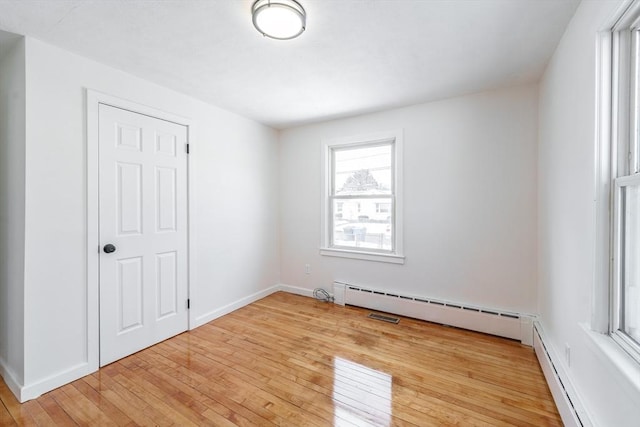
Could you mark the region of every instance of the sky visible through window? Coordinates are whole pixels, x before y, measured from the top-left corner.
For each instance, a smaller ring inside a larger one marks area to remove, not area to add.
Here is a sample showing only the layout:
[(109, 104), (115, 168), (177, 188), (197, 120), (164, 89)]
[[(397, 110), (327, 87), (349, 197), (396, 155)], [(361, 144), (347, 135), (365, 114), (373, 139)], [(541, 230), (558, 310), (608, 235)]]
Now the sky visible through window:
[[(381, 146), (363, 147), (335, 150), (335, 174), (334, 179), (335, 191), (337, 195), (350, 194), (391, 194), (391, 168), (392, 146), (389, 144)], [(363, 187), (360, 191), (345, 185), (349, 179), (363, 172), (367, 171), (377, 184), (377, 188)]]

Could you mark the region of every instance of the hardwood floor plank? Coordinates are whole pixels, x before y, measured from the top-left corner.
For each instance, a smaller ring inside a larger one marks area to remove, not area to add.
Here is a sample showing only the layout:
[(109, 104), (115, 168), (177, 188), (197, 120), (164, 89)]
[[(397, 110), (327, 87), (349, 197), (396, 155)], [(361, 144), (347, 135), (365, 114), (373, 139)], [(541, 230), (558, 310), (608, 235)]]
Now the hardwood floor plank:
[(75, 388), (74, 384), (68, 384), (51, 392), (53, 398), (71, 417), (78, 425), (91, 425), (116, 426), (117, 424), (112, 420), (101, 410), (92, 403), (86, 396), (82, 394)]
[(102, 395), (94, 389), (91, 386), (84, 378), (75, 382), (72, 384), (79, 394), (85, 396), (111, 420), (118, 426), (131, 426), (137, 424), (121, 410), (110, 401), (107, 397)]
[(117, 362), (101, 369), (98, 373), (94, 373), (91, 377), (98, 380), (100, 384), (100, 388), (99, 392), (115, 406), (128, 416), (138, 425), (170, 425), (165, 418), (161, 414), (149, 409), (149, 405), (140, 397), (113, 379), (112, 376), (117, 374), (120, 370)]
[[(77, 424), (53, 398), (50, 393), (44, 395), (37, 399), (37, 401), (45, 411), (52, 421), (50, 425), (61, 426), (76, 426)], [(46, 426), (48, 424), (42, 424)]]
[[(512, 372), (509, 366), (511, 360), (507, 357), (512, 354), (503, 352), (501, 354), (501, 360), (502, 364), (497, 364), (490, 363), (490, 357), (484, 358), (484, 353), (481, 360), (488, 373), (493, 374), (492, 380), (499, 385), (504, 387), (508, 383), (505, 383), (505, 379), (510, 379), (510, 384), (513, 390), (519, 390), (522, 384), (517, 376), (522, 370), (520, 369), (516, 372)], [(471, 348), (469, 352), (463, 353), (459, 344), (456, 343), (455, 353), (452, 353), (450, 349), (443, 357), (438, 358), (437, 363), (442, 369), (451, 370), (449, 365), (453, 364), (459, 371), (460, 366), (472, 366), (479, 361), (477, 359), (480, 351), (476, 348)], [(393, 343), (394, 347), (394, 351), (401, 349), (408, 351), (411, 349), (404, 340), (395, 340)], [(424, 346), (425, 342), (420, 343), (412, 343), (413, 350), (419, 349), (421, 352), (427, 350)], [(368, 338), (360, 336), (356, 341), (364, 342), (373, 341), (373, 338)], [(379, 343), (380, 333), (374, 331), (373, 335), (377, 343)], [(433, 361), (433, 356), (439, 351), (437, 349), (428, 353)], [(478, 374), (468, 370), (465, 374), (468, 376)], [(327, 338), (323, 330), (319, 337)], [(384, 348), (377, 348), (376, 351), (384, 351)], [(530, 387), (531, 383), (527, 381), (527, 386)], [(333, 337), (334, 341), (338, 336), (337, 335)], [(301, 333), (301, 330), (294, 333)], [(312, 332), (306, 335), (311, 336)], [(546, 388), (546, 384), (541, 383)], [(312, 336), (319, 336), (315, 334)]]
[[(306, 381), (298, 377), (287, 374), (290, 372), (295, 371), (295, 366), (280, 365), (279, 369), (273, 370), (269, 370), (264, 374), (268, 376), (272, 375), (275, 377), (279, 376), (288, 377), (289, 379), (307, 387), (315, 392), (321, 393), (331, 397), (332, 393), (332, 386), (330, 385), (327, 387), (318, 386), (315, 381)], [(241, 360), (243, 364), (251, 365), (256, 362), (257, 358), (254, 355), (242, 357), (240, 352), (233, 353), (232, 360)], [(269, 365), (269, 360), (267, 359), (260, 360), (260, 364)], [(211, 351), (203, 346), (201, 349), (204, 353)], [(215, 344), (209, 348), (213, 351), (216, 349)], [(396, 420), (396, 425), (402, 425), (400, 420)], [(297, 374), (304, 375), (303, 371), (298, 370)], [(334, 414), (335, 417), (340, 418), (339, 414)], [(247, 361), (246, 357), (250, 358), (252, 362)], [(340, 422), (347, 422), (345, 419)], [(344, 413), (344, 409), (343, 411), (340, 413)]]
[[(465, 387), (473, 386), (481, 388), (477, 391), (485, 394), (491, 391), (482, 385), (482, 383), (475, 384), (468, 381), (468, 377), (466, 375), (462, 377)], [(511, 390), (502, 394), (501, 398), (507, 398), (515, 391)], [(233, 329), (234, 334), (241, 335), (245, 330), (241, 328), (237, 329)], [(514, 418), (520, 415), (512, 412), (507, 409), (503, 410)], [(263, 339), (267, 341), (275, 341), (277, 337), (273, 336), (267, 336)], [(441, 387), (450, 387), (457, 384), (449, 381), (447, 384), (439, 385)], [(321, 343), (314, 343), (313, 345), (316, 349), (320, 349), (322, 345)], [(402, 360), (399, 359), (394, 361), (395, 365), (403, 364)], [(419, 382), (424, 382), (427, 378), (423, 376), (419, 377)], [(452, 376), (452, 372), (447, 372), (445, 376)], [(404, 372), (402, 377), (406, 377), (408, 373)], [(300, 332), (294, 332), (293, 335), (298, 335)], [(488, 403), (494, 402), (494, 400), (489, 399)], [(334, 341), (336, 341), (338, 337), (334, 337)], [(460, 401), (455, 402), (460, 405)], [(226, 325), (230, 328), (232, 326)], [(269, 324), (264, 326), (270, 326)], [(234, 322), (233, 320), (229, 322)]]
[(245, 391), (244, 395), (251, 395), (254, 399), (261, 398), (269, 411), (273, 412), (283, 419), (294, 423), (298, 422), (307, 425), (325, 425), (323, 416), (316, 411), (316, 405), (311, 404), (307, 411), (299, 411), (303, 401), (289, 390), (268, 385), (268, 378), (261, 378), (259, 373), (246, 371), (242, 366), (230, 366), (225, 364), (223, 360), (211, 355), (205, 356), (191, 355), (193, 362), (200, 361), (220, 368), (220, 372), (216, 375), (217, 380), (223, 382), (227, 387)]
[[(518, 391), (515, 391), (515, 387), (512, 388), (512, 389), (505, 392), (506, 394), (501, 397), (505, 398), (505, 396), (509, 396), (513, 393)], [(451, 374), (452, 373), (447, 370), (445, 375), (450, 376)], [(301, 331), (299, 331), (294, 334), (299, 336), (300, 332)], [(519, 416), (519, 414), (512, 414), (514, 413), (510, 414), (514, 416)], [(464, 376), (466, 380), (467, 376), (471, 376), (471, 374)], [(335, 341), (336, 337), (334, 335), (333, 340)], [(521, 384), (518, 384), (517, 387), (521, 387)], [(236, 333), (238, 333), (238, 330), (235, 330)], [(486, 389), (481, 391), (486, 392)], [(548, 394), (548, 392), (545, 388), (545, 392), (547, 392)], [(502, 387), (502, 384), (500, 384), (500, 387)], [(318, 344), (316, 344), (317, 348)], [(275, 337), (271, 337), (274, 338), (275, 340)]]
[[(464, 408), (460, 408), (458, 404), (457, 406), (447, 408), (447, 415), (440, 415), (448, 418), (450, 414), (458, 414), (458, 418), (464, 418), (466, 423), (471, 423), (471, 417), (468, 415), (474, 415), (467, 411), (467, 415), (458, 412), (464, 412)], [(328, 372), (332, 371), (331, 365), (326, 364), (322, 369)], [(496, 419), (487, 419), (485, 420), (491, 424), (496, 425)], [(442, 408), (443, 402), (439, 402), (432, 405), (438, 408)], [(271, 337), (266, 337), (264, 342), (272, 342), (275, 341), (269, 338)], [(404, 412), (401, 410), (397, 412)], [(328, 359), (331, 360), (331, 358)]]
[[(146, 368), (137, 369), (138, 363), (139, 355), (136, 355), (121, 362), (126, 367), (132, 366), (134, 369), (128, 369), (128, 373), (122, 373), (126, 378), (132, 382), (138, 384), (154, 396), (180, 413), (183, 417), (196, 425), (213, 425), (210, 418), (206, 417), (201, 414), (208, 408), (200, 401), (197, 391), (192, 389), (185, 391), (180, 389), (156, 376)], [(232, 425), (223, 421), (224, 418), (220, 417), (217, 422)]]
[[(424, 423), (425, 414), (423, 414), (421, 420), (420, 416), (414, 417), (412, 421), (417, 422), (419, 425)], [(335, 382), (333, 375), (329, 379), (330, 382), (328, 386), (329, 390), (327, 394), (331, 395), (331, 390)], [(332, 367), (328, 365), (320, 367), (321, 371), (332, 373)], [(308, 366), (306, 367), (299, 366), (295, 371), (298, 374), (302, 374)], [(470, 423), (470, 418), (459, 414), (458, 416), (465, 419), (466, 421)], [(407, 410), (398, 410), (393, 412), (403, 414)], [(239, 346), (243, 346), (247, 347), (248, 343), (245, 342), (244, 344), (239, 344)], [(238, 353), (234, 353), (234, 358), (239, 358)], [(275, 354), (276, 350), (275, 350), (270, 353)], [(231, 342), (227, 342), (227, 344), (231, 344)], [(285, 372), (289, 369), (282, 371)], [(457, 412), (455, 409), (453, 412)], [(407, 409), (406, 407), (402, 409)], [(269, 340), (266, 341), (269, 342)]]
[[(53, 425), (56, 423), (43, 407), (40, 402), (33, 400), (23, 404), (23, 410), (30, 413), (36, 425), (41, 426), (48, 426)], [(4, 425), (1, 422), (0, 425)]]
[[(194, 357), (201, 357), (204, 361), (207, 358), (212, 358), (218, 363), (223, 364), (229, 368), (228, 373), (220, 374), (223, 378), (227, 375), (237, 376), (240, 381), (247, 381), (247, 377), (255, 378), (259, 388), (263, 389), (289, 403), (310, 413), (317, 415), (325, 420), (329, 420), (334, 417), (333, 410), (333, 400), (325, 394), (318, 394), (316, 390), (308, 388), (301, 384), (289, 379), (284, 378), (280, 379), (282, 372), (275, 371), (268, 368), (262, 361), (254, 360), (241, 365), (248, 368), (234, 374), (233, 370), (234, 366), (227, 364), (226, 358), (212, 356), (212, 353), (204, 350), (202, 354)], [(285, 394), (279, 390), (288, 390)]]
[(0, 402), (0, 425), (3, 426), (16, 426), (17, 424), (15, 420), (13, 418), (4, 404), (4, 403)]
[(414, 427), (449, 425), (482, 426), (561, 426), (561, 421), (533, 351), (515, 341), (406, 318), (394, 325), (367, 319), (368, 310), (318, 302), (312, 299), (284, 293), (276, 293), (191, 331), (177, 336), (102, 368), (97, 372), (21, 405), (15, 399), (4, 383), (0, 382), (0, 425), (54, 425), (245, 426), (399, 426)]
[[(270, 340), (267, 336), (266, 340), (267, 338), (267, 341), (272, 341), (274, 340)], [(327, 368), (328, 368), (328, 367), (327, 366)], [(329, 370), (330, 372), (330, 369)]]
[(216, 375), (201, 375), (194, 370), (182, 367), (179, 363), (173, 362), (164, 356), (165, 352), (158, 354), (150, 352), (143, 355), (153, 360), (154, 366), (149, 369), (150, 372), (170, 383), (181, 382), (196, 389), (216, 404), (208, 405), (221, 415), (234, 414), (239, 420), (246, 419), (250, 425), (275, 425), (282, 422), (276, 416), (252, 400), (251, 404), (243, 405), (246, 397), (243, 393), (235, 389), (230, 389), (216, 380)]
[[(7, 412), (15, 424), (19, 425), (30, 426), (37, 425), (35, 420), (32, 415), (28, 410), (30, 408), (26, 408), (18, 402), (6, 384), (2, 381), (0, 381), (0, 400), (3, 404), (2, 408), (6, 409)], [(12, 425), (10, 422), (8, 425)], [(0, 412), (2, 412), (1, 408)]]

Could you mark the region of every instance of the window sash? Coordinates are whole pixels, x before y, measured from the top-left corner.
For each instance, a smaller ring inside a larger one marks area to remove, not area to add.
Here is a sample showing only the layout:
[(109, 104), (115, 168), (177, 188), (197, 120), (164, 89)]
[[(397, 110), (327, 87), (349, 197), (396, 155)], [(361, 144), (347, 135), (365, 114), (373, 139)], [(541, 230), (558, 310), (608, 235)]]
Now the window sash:
[(639, 148), (640, 144), (640, 50), (640, 31), (637, 27), (630, 31), (630, 52), (631, 60), (629, 60), (630, 76), (629, 86), (630, 88), (630, 109), (631, 121), (628, 152), (628, 174), (631, 175), (640, 172)]
[(614, 180), (615, 189), (614, 194), (614, 221), (613, 264), (612, 296), (611, 323), (610, 334), (615, 341), (628, 353), (637, 361), (640, 362), (640, 342), (629, 336), (624, 329), (626, 312), (625, 307), (625, 242), (626, 236), (625, 211), (626, 207), (625, 192), (628, 187), (635, 186), (640, 186), (640, 172), (632, 175), (620, 177)]
[(391, 177), (391, 181), (390, 185), (391, 189), (390, 195), (395, 195), (396, 182), (395, 167), (396, 163), (395, 158), (396, 147), (395, 140), (389, 140), (373, 142), (366, 142), (354, 144), (337, 145), (329, 147), (330, 153), (330, 184), (329, 188), (331, 196), (336, 195), (335, 183), (336, 179), (335, 170), (336, 172), (336, 152), (341, 151), (351, 151), (360, 148), (370, 148), (390, 145), (391, 149), (390, 169)]
[[(395, 236), (396, 228), (395, 224), (396, 220), (395, 209), (395, 197), (391, 195), (369, 195), (364, 197), (352, 196), (329, 196), (329, 219), (328, 223), (329, 227), (329, 246), (330, 248), (379, 253), (388, 254), (396, 254), (396, 241)], [(387, 202), (390, 206), (390, 210), (388, 213), (391, 219), (389, 223), (390, 227), (391, 241), (391, 247), (389, 250), (385, 249), (366, 247), (357, 247), (346, 245), (340, 245), (335, 242), (335, 214), (333, 208), (336, 201), (345, 200), (363, 200), (361, 199), (370, 200), (389, 200)]]
[[(397, 230), (396, 223), (395, 199), (396, 191), (396, 146), (395, 139), (385, 139), (387, 140), (369, 142), (355, 143), (340, 145), (334, 145), (329, 147), (330, 162), (329, 167), (329, 193), (327, 197), (328, 201), (328, 219), (327, 223), (328, 227), (328, 248), (343, 249), (356, 252), (369, 252), (387, 254), (395, 254), (397, 249), (396, 246), (396, 234)], [(391, 247), (389, 250), (376, 248), (347, 246), (348, 245), (340, 245), (335, 242), (335, 221), (334, 202), (338, 200), (354, 200), (357, 199), (376, 199), (378, 200), (385, 199), (389, 200), (390, 208), (389, 214), (390, 218)], [(390, 167), (391, 180), (390, 187), (390, 193), (382, 194), (340, 195), (336, 195), (336, 152), (349, 150), (350, 151), (360, 148), (366, 148), (379, 147), (381, 146), (390, 146), (391, 150)]]
[[(607, 280), (607, 292), (600, 292), (605, 288), (595, 283), (594, 309), (591, 326), (602, 332), (607, 332), (616, 343), (640, 363), (640, 343), (631, 328), (627, 314), (635, 315), (626, 304), (632, 304), (631, 298), (624, 294), (631, 288), (628, 273), (633, 274), (632, 268), (625, 272), (625, 262), (631, 262), (638, 249), (629, 245), (629, 239), (636, 238), (633, 224), (624, 224), (627, 217), (625, 201), (628, 187), (640, 185), (640, 102), (640, 13), (640, 6), (629, 9), (611, 28), (610, 36), (599, 38), (598, 55), (603, 67), (598, 69), (599, 77), (598, 101), (600, 105), (598, 124), (599, 145), (597, 155), (596, 198), (598, 202), (596, 244), (609, 247), (596, 248), (596, 279)], [(608, 315), (596, 306), (599, 300), (606, 300)], [(625, 254), (626, 249), (633, 251)]]

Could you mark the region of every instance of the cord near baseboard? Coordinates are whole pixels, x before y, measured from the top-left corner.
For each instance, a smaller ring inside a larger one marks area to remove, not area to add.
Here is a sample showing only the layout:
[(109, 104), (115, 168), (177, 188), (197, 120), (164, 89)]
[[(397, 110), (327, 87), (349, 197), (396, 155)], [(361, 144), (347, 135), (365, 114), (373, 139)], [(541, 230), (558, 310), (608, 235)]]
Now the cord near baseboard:
[(324, 289), (320, 288), (316, 288), (313, 292), (313, 295), (317, 300), (327, 302), (334, 302), (334, 296)]

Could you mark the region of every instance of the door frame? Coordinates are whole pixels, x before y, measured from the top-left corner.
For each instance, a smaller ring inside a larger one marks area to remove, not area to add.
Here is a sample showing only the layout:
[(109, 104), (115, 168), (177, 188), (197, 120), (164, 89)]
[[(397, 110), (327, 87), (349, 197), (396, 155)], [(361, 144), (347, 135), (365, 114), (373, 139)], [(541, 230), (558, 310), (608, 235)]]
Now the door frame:
[[(193, 309), (195, 299), (194, 284), (195, 235), (194, 224), (194, 165), (192, 159), (194, 151), (194, 124), (190, 119), (155, 108), (86, 88), (85, 92), (86, 108), (86, 169), (87, 213), (86, 221), (87, 243), (87, 285), (86, 294), (87, 310), (86, 314), (87, 324), (87, 359), (90, 373), (99, 370), (100, 338), (99, 329), (100, 323), (99, 306), (99, 272), (101, 248), (99, 238), (99, 109), (101, 104), (122, 109), (185, 126), (187, 130), (187, 142), (189, 146), (189, 154), (187, 158), (187, 293)], [(188, 331), (196, 324), (194, 310), (188, 309)]]

